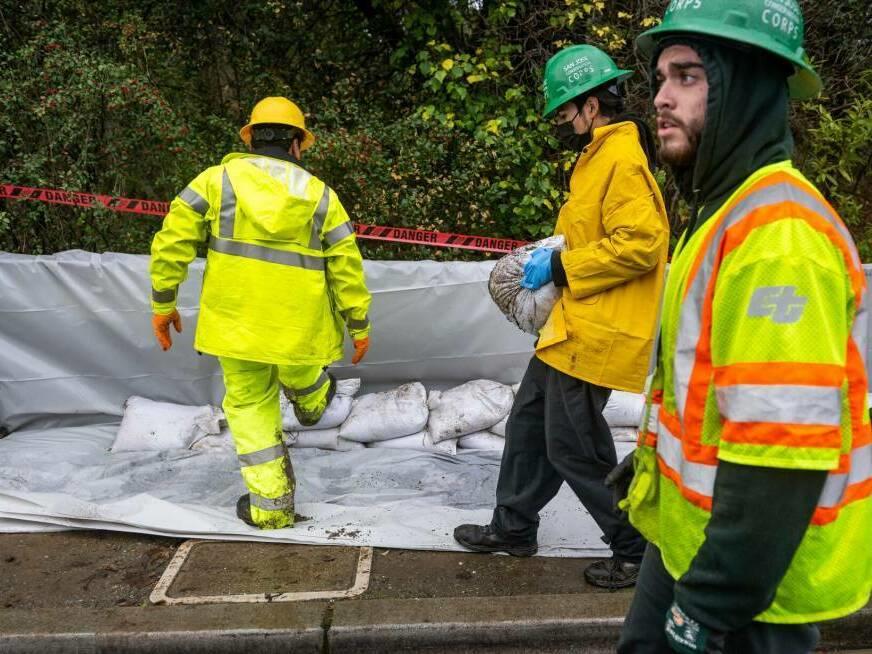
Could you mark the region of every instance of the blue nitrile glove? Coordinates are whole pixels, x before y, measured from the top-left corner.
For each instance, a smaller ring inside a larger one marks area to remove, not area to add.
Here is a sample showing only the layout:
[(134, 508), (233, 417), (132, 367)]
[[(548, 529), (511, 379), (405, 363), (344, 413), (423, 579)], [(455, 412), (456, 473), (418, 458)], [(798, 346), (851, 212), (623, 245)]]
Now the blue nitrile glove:
[(552, 248), (540, 247), (533, 251), (530, 258), (524, 267), (524, 276), (521, 282), (521, 286), (528, 289), (535, 290), (552, 281), (552, 275), (551, 260)]
[(710, 630), (686, 614), (677, 603), (673, 602), (666, 616), (665, 631), (666, 637), (671, 649), (682, 654), (722, 654), (725, 637), (723, 633)]

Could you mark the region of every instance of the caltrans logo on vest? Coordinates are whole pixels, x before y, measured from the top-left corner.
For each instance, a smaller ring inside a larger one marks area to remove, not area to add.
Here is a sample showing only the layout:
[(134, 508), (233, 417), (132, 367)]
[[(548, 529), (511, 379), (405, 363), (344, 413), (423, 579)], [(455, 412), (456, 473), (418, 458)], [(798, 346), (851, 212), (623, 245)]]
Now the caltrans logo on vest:
[(796, 295), (796, 286), (766, 286), (757, 288), (751, 299), (747, 316), (752, 317), (771, 317), (774, 323), (788, 324), (797, 322), (801, 317), (808, 299), (807, 297)]

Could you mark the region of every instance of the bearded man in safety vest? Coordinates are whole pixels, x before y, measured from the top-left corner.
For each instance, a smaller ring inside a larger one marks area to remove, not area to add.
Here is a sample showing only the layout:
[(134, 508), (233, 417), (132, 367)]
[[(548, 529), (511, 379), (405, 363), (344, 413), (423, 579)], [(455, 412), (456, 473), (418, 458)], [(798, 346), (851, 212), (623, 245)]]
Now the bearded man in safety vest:
[(226, 390), (223, 406), (234, 439), (243, 478), (249, 491), (237, 502), (237, 516), (247, 524), (267, 530), (294, 525), (294, 474), (282, 434), (279, 395), (280, 387), (290, 401), (301, 425), (316, 424), (333, 396), (336, 383), (325, 367), (343, 357), (344, 329), (348, 330), (354, 344), (353, 364), (357, 364), (368, 350), (370, 325), (367, 314), (371, 299), (365, 284), (362, 260), (348, 215), (334, 191), (300, 165), (301, 156), (315, 141), (298, 106), (284, 97), (269, 97), (259, 102), (240, 134), (250, 153), (232, 153), (199, 175), (174, 199), (162, 227), (153, 240), (151, 262), (153, 329), (163, 351), (171, 348), (170, 324), (180, 333), (183, 324), (176, 308), (177, 290), (195, 256), (197, 243), (209, 242), (195, 342), (196, 350), (219, 357)]
[[(629, 654), (670, 651), (793, 654), (814, 651), (818, 638), (817, 621), (841, 617), (866, 605), (872, 588), (872, 441), (866, 396), (867, 309), (864, 299), (865, 280), (857, 250), (842, 220), (818, 190), (790, 162), (793, 144), (788, 122), (788, 98), (811, 98), (822, 86), (803, 50), (803, 18), (795, 0), (673, 0), (661, 24), (638, 37), (637, 48), (651, 61), (661, 158), (669, 164), (691, 209), (690, 221), (675, 250), (665, 290), (658, 365), (629, 493), (623, 502), (633, 522), (652, 544), (646, 552), (634, 600), (624, 626), (619, 651)], [(630, 461), (613, 475), (617, 486)]]
[(602, 413), (612, 389), (640, 392), (648, 373), (668, 248), (668, 223), (662, 197), (651, 171), (655, 142), (643, 121), (623, 114), (622, 80), (632, 73), (619, 69), (607, 54), (588, 44), (563, 48), (547, 62), (544, 76), (545, 118), (556, 117), (557, 136), (564, 146), (580, 152), (570, 180), (569, 196), (558, 217), (555, 233), (565, 237), (566, 249), (561, 252), (542, 247), (533, 252), (521, 285), (534, 290), (551, 281), (563, 290), (539, 336), (535, 352), (520, 386), (506, 426), (506, 441), (497, 489), (497, 504), (490, 525), (460, 525), (454, 532), (455, 539), (468, 549), (483, 552), (501, 551), (520, 556), (536, 553), (539, 513), (566, 481), (600, 527), (614, 557), (592, 563), (584, 572), (587, 582), (605, 588), (622, 588), (634, 584), (646, 544), (637, 531), (616, 511), (603, 480), (617, 462), (613, 438)]

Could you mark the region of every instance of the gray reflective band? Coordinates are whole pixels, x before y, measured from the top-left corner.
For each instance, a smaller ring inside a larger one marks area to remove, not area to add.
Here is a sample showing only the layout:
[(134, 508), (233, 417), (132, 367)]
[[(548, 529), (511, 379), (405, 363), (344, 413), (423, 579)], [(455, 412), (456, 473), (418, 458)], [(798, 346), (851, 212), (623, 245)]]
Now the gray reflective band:
[(328, 247), (333, 245), (355, 233), (351, 222), (346, 220), (346, 222), (332, 229), (324, 235), (323, 240), (327, 245)]
[(286, 453), (285, 446), (281, 444), (278, 444), (265, 449), (250, 453), (238, 455), (238, 459), (241, 466), (252, 466), (267, 463), (283, 457)]
[(152, 288), (152, 301), (159, 303), (166, 303), (174, 301), (176, 299), (177, 289), (159, 290)]
[(251, 507), (252, 506), (265, 510), (282, 510), (294, 508), (293, 497), (293, 493), (288, 493), (277, 498), (267, 498), (250, 492), (249, 494)]
[(178, 197), (186, 203), (197, 213), (202, 216), (207, 212), (209, 205), (207, 201), (198, 193), (189, 186), (178, 194)]
[(717, 470), (717, 466), (687, 461), (684, 457), (681, 441), (668, 430), (664, 424), (660, 422), (656, 450), (665, 464), (678, 473), (682, 486), (710, 499), (713, 495), (714, 484)]
[(324, 259), (320, 257), (302, 254), (295, 252), (274, 249), (242, 242), (220, 239), (213, 236), (210, 240), (209, 248), (217, 252), (268, 262), (311, 270), (324, 270)]
[(851, 454), (851, 465), (849, 473), (829, 473), (818, 502), (818, 507), (825, 508), (833, 508), (840, 504), (848, 487), (865, 481), (872, 478), (872, 445), (865, 445), (853, 450)]
[(299, 398), (308, 395), (317, 391), (324, 385), (324, 383), (329, 381), (329, 377), (326, 372), (322, 370), (321, 374), (316, 382), (310, 386), (300, 389), (294, 389), (286, 388), (286, 396), (290, 399)]
[(219, 220), (219, 236), (228, 238), (232, 238), (234, 234), (234, 228), (236, 209), (236, 196), (232, 186), (226, 169), (224, 169), (222, 175), (222, 187), (221, 206)]
[(312, 249), (320, 249), (320, 234), (327, 216), (329, 205), (329, 187), (325, 186), (320, 201), (313, 215), (312, 233), (309, 247)]
[(368, 316), (361, 320), (353, 319), (349, 318), (347, 321), (347, 328), (356, 330), (363, 329), (369, 327), (370, 323)]
[(734, 422), (758, 422), (839, 426), (841, 422), (841, 390), (837, 387), (790, 385), (764, 385), (739, 384), (717, 388), (716, 392), (720, 411), (725, 418)]

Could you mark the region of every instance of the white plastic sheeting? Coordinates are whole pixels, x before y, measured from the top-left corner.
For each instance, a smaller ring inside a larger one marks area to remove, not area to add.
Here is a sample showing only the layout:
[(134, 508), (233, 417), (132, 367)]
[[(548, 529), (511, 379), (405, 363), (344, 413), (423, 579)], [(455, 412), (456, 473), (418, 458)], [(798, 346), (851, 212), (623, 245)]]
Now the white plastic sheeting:
[[(234, 516), (235, 500), (245, 491), (234, 452), (213, 435), (201, 439), (202, 448), (156, 452), (109, 452), (126, 398), (135, 395), (188, 405), (220, 405), (224, 390), (216, 359), (192, 351), (203, 262), (195, 262), (178, 298), (185, 332), (174, 336), (174, 348), (164, 354), (154, 342), (150, 323), (148, 259), (140, 256), (70, 252), (48, 257), (0, 255), (0, 422), (12, 435), (0, 440), (0, 531), (25, 531), (62, 526), (121, 530), (186, 537), (361, 545), (444, 550), (459, 549), (450, 534), (457, 523), (489, 521), (499, 466), (498, 453), (461, 452), (455, 456), (430, 451), (365, 448), (341, 453), (305, 448), (291, 450), (297, 479), (297, 511), (311, 518), (290, 529), (263, 532), (248, 527)], [(533, 339), (506, 321), (489, 299), (486, 286), (492, 263), (438, 263), (426, 262), (366, 262), (367, 281), (374, 297), (372, 346), (362, 366), (335, 365), (337, 377), (363, 377), (366, 393), (418, 379), (431, 389), (444, 389), (480, 377), (511, 384), (520, 378), (531, 355)], [(583, 555), (604, 552), (598, 529), (567, 488), (543, 511), (539, 550), (545, 555)]]

